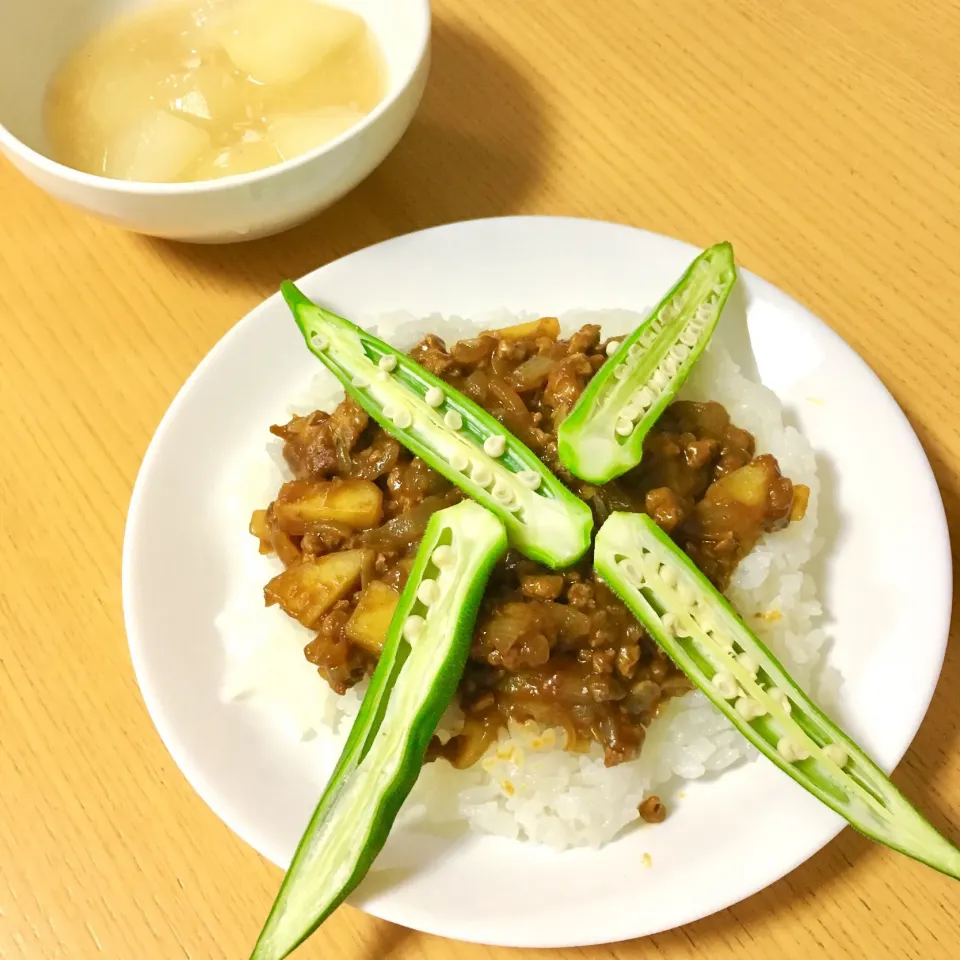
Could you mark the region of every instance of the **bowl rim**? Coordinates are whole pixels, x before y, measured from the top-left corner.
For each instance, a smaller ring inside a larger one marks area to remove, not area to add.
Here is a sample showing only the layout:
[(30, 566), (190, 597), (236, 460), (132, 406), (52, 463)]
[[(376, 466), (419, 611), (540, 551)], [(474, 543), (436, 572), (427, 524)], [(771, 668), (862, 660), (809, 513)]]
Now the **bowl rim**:
[(261, 169), (215, 179), (181, 182), (126, 181), (81, 171), (55, 160), (25, 143), (0, 122), (0, 148), (15, 154), (47, 175), (99, 191), (128, 195), (168, 197), (222, 192), (240, 186), (254, 184), (305, 165), (334, 150), (369, 127), (388, 111), (409, 88), (429, 53), (432, 25), (431, 0), (407, 0), (420, 9), (422, 29), (416, 40), (416, 54), (407, 70), (393, 83), (381, 101), (357, 123), (333, 139), (298, 156)]

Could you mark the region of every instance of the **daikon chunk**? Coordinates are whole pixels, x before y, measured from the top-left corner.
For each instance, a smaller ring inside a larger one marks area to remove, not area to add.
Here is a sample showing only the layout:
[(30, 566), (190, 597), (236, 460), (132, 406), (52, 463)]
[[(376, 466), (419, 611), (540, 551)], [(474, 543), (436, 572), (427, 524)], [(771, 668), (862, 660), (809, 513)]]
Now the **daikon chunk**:
[(268, 127), (268, 136), (281, 156), (286, 160), (309, 151), (335, 138), (356, 124), (365, 115), (348, 107), (330, 107), (314, 111), (278, 117)]
[(324, 62), (351, 42), (363, 36), (366, 22), (357, 14), (337, 8), (317, 5), (309, 0), (274, 0), (268, 4), (260, 0), (240, 0), (219, 28), (219, 39), (237, 68), (260, 83), (271, 85), (292, 83), (322, 66)]
[(152, 111), (143, 121), (125, 129), (108, 141), (103, 160), (103, 171), (106, 176), (118, 179), (151, 182), (171, 182), (181, 176), (210, 145), (210, 137), (206, 132), (186, 121), (163, 111)]

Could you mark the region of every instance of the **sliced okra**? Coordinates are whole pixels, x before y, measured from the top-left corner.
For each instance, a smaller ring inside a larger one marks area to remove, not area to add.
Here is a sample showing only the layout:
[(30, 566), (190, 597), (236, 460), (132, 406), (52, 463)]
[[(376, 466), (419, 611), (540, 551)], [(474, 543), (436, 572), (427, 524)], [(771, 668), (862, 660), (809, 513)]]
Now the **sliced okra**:
[(430, 520), (388, 631), (383, 651), (342, 754), (299, 845), (250, 960), (281, 960), (303, 942), (360, 883), (384, 844), (400, 808), (419, 776), (427, 747), (459, 684), (471, 643), (476, 614), (492, 568), (507, 550), (506, 533), (498, 517), (469, 500), (437, 512)]
[(687, 556), (646, 515), (615, 513), (601, 527), (595, 541), (595, 568), (683, 672), (765, 756), (864, 835), (960, 880), (960, 851), (937, 832), (903, 796), (862, 748), (822, 713)]
[(686, 379), (712, 335), (736, 278), (732, 247), (726, 242), (708, 248), (690, 267), (650, 316), (616, 349), (586, 387), (568, 417), (561, 424), (558, 431), (558, 453), (563, 464), (577, 476), (592, 483), (605, 483), (637, 465), (642, 459), (644, 438)]
[(310, 350), (339, 379), (353, 399), (390, 434), (458, 487), (499, 516), (506, 527), (512, 545), (531, 558), (554, 568), (568, 566), (580, 558), (589, 546), (593, 522), (589, 506), (569, 491), (535, 454), (478, 405), (395, 348), (344, 319), (314, 304), (288, 281), (280, 287)]

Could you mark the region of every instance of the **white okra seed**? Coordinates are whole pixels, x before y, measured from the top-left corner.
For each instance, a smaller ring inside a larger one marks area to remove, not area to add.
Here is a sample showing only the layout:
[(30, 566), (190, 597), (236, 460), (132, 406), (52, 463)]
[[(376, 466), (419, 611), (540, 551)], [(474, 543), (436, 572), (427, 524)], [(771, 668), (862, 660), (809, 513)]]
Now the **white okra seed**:
[(787, 761), (792, 763), (808, 759), (810, 755), (805, 746), (787, 735), (778, 740), (777, 749), (781, 756)]
[(628, 419), (623, 418), (618, 420), (615, 426), (615, 431), (617, 435), (627, 437), (634, 431), (634, 425), (632, 421)]
[(385, 354), (378, 360), (378, 366), (381, 371), (391, 372), (397, 368), (397, 358), (391, 354)]
[(739, 689), (733, 676), (725, 671), (719, 671), (714, 676), (712, 680), (713, 685), (724, 699), (730, 700), (738, 696)]
[(761, 703), (747, 696), (743, 696), (737, 700), (735, 706), (737, 711), (740, 716), (749, 721), (763, 716), (767, 712)]
[(311, 338), (312, 345), (318, 350), (322, 351), (327, 349), (329, 342), (325, 336), (319, 332), (314, 334)]
[(492, 492), (493, 497), (500, 503), (504, 505), (509, 504), (513, 497), (511, 489), (502, 481), (498, 479), (495, 483)]
[(839, 767), (843, 768), (849, 760), (849, 756), (846, 749), (842, 746), (838, 744), (828, 744), (823, 747), (822, 751), (825, 758)]
[(400, 429), (408, 429), (412, 424), (412, 416), (408, 409), (404, 408), (401, 408), (397, 410), (393, 420), (394, 424)]
[(614, 370), (614, 377), (619, 380), (626, 378), (629, 372), (629, 366), (625, 363), (620, 363)]
[(455, 561), (455, 555), (452, 547), (445, 545), (440, 545), (434, 549), (431, 558), (434, 565), (441, 569), (447, 568), (453, 565)]
[(792, 705), (790, 700), (786, 693), (778, 688), (774, 687), (769, 690), (770, 696), (787, 715), (791, 714)]
[(384, 417), (392, 421), (396, 418), (397, 408), (392, 403), (388, 403), (383, 406), (383, 413)]
[(463, 424), (461, 415), (455, 410), (448, 410), (444, 416), (444, 422), (446, 426), (454, 430), (460, 430)]
[(530, 470), (525, 470), (517, 473), (517, 479), (521, 484), (531, 490), (535, 490), (540, 486), (541, 480), (541, 476), (538, 472)]
[(463, 451), (457, 450), (450, 455), (450, 463), (454, 470), (462, 473), (466, 470), (469, 464), (469, 460)]
[(661, 581), (668, 587), (673, 587), (678, 581), (678, 575), (676, 570), (668, 564), (662, 564), (660, 567), (659, 574)]
[(483, 450), (490, 456), (496, 458), (500, 457), (504, 453), (506, 446), (506, 440), (503, 435), (495, 434), (486, 438), (483, 443)]
[(403, 635), (409, 642), (415, 642), (422, 634), (427, 623), (423, 617), (416, 615), (410, 615), (406, 620), (403, 627)]
[(612, 357), (617, 351), (620, 348), (621, 344), (619, 341), (611, 340), (606, 344), (605, 351), (607, 357)]
[(741, 667), (749, 673), (751, 677), (755, 679), (759, 670), (759, 666), (755, 660), (747, 653), (741, 653), (736, 658)]
[(493, 476), (491, 471), (482, 463), (474, 463), (471, 475), (472, 480), (481, 487), (486, 488), (492, 482)]
[(390, 378), (390, 374), (386, 371), (382, 370), (378, 370), (376, 374), (376, 381), (383, 383), (388, 382)]
[(438, 408), (444, 403), (444, 393), (439, 387), (434, 386), (427, 389), (424, 400), (431, 408)]
[(366, 378), (359, 375), (354, 377), (351, 384), (359, 389), (367, 389), (370, 385), (370, 381)]
[(440, 588), (436, 581), (432, 579), (423, 579), (417, 589), (417, 599), (426, 606), (430, 606), (438, 601), (440, 594)]

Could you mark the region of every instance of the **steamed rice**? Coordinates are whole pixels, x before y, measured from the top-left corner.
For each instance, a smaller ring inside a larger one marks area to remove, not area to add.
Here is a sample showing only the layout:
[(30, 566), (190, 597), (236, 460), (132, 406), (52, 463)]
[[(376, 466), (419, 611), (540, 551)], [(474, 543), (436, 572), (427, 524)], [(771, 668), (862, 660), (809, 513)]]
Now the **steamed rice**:
[[(682, 781), (699, 778), (756, 755), (756, 751), (699, 691), (671, 700), (650, 727), (639, 759), (605, 768), (602, 749), (596, 743), (586, 755), (565, 752), (563, 732), (512, 723), (476, 766), (461, 772), (442, 760), (426, 765), (400, 816), (404, 821), (435, 825), (465, 822), (471, 830), (544, 843), (556, 848), (604, 844), (637, 818), (637, 805), (650, 792), (669, 793)], [(246, 530), (251, 512), (270, 502), (289, 473), (282, 459), (280, 440), (268, 442), (269, 456), (255, 456), (233, 476), (224, 497), (231, 527), (237, 534), (232, 592), (217, 623), (228, 655), (223, 697), (249, 699), (292, 738), (314, 741), (320, 762), (332, 766), (343, 745), (366, 688), (366, 681), (341, 696), (334, 694), (302, 652), (314, 635), (276, 607), (264, 607), (262, 587), (283, 566), (277, 558), (260, 556)], [(784, 475), (811, 488), (805, 519), (763, 539), (737, 568), (726, 594), (732, 603), (802, 685), (811, 685), (825, 636), (816, 624), (821, 612), (814, 581), (803, 569), (816, 550), (818, 487), (814, 452), (799, 431), (783, 423), (782, 403), (769, 389), (746, 378), (717, 339), (703, 355), (681, 395), (684, 399), (717, 401), (727, 408), (733, 422), (755, 435), (757, 451), (774, 454)], [(526, 317), (501, 313), (478, 323), (435, 316), (420, 320), (396, 313), (365, 324), (401, 347), (409, 348), (426, 332), (435, 332), (451, 342), (490, 327), (520, 322)], [(559, 317), (564, 332), (588, 323), (599, 323), (607, 336), (630, 331), (643, 319), (638, 313), (613, 311), (574, 311)], [(321, 372), (289, 410), (302, 415), (319, 408), (333, 410), (343, 391), (329, 373)], [(437, 731), (444, 740), (456, 733), (463, 718), (453, 704)]]

